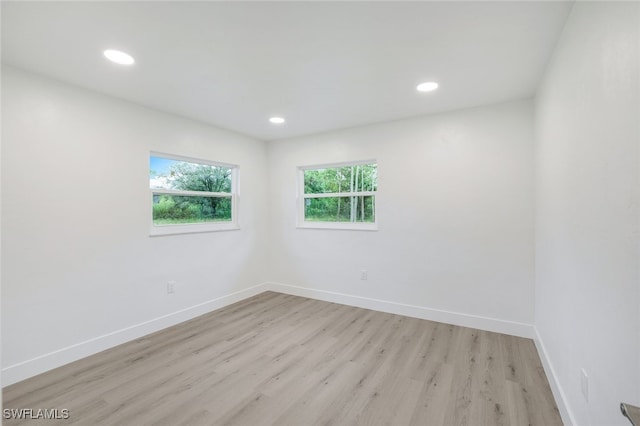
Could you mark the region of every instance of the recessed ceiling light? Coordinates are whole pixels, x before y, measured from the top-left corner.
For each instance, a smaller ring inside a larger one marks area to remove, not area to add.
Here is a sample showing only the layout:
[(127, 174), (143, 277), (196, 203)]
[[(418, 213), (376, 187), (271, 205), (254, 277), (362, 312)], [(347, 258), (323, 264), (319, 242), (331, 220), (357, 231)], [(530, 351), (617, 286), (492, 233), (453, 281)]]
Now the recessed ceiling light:
[(429, 92), (437, 89), (438, 87), (438, 83), (434, 82), (426, 82), (419, 84), (416, 88), (418, 91), (423, 92)]
[(126, 53), (121, 51), (109, 49), (103, 52), (105, 57), (111, 61), (118, 64), (123, 65), (131, 65), (135, 62), (133, 57)]
[(285, 121), (285, 119), (281, 117), (274, 116), (274, 117), (269, 118), (269, 121), (274, 124), (283, 124)]

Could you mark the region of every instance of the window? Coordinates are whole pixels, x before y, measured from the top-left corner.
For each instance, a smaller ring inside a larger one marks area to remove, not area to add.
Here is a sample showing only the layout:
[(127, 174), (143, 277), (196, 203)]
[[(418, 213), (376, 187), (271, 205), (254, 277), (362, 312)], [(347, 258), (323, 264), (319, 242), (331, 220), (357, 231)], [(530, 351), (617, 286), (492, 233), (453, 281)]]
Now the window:
[(354, 163), (302, 167), (298, 169), (299, 202), (298, 221), (298, 227), (345, 229), (376, 230), (376, 224), (377, 163), (372, 161)]
[(163, 154), (151, 153), (149, 165), (149, 182), (151, 202), (151, 235), (161, 235), (238, 229), (237, 214), (237, 186), (238, 166)]

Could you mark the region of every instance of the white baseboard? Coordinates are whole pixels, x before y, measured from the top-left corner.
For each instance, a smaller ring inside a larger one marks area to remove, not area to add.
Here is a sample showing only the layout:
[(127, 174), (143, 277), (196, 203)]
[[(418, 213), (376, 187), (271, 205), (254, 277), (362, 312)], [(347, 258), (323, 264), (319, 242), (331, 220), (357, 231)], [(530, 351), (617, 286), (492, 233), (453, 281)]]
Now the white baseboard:
[[(436, 309), (358, 296), (301, 287), (279, 283), (269, 282), (261, 284), (150, 320), (60, 349), (7, 367), (2, 369), (2, 386), (6, 386), (69, 363), (188, 320), (266, 291), (272, 291), (385, 312), (451, 324), (534, 339), (537, 346), (539, 339), (536, 335), (535, 328), (529, 324)], [(541, 353), (546, 371), (548, 363)], [(556, 391), (553, 387), (556, 398)]]
[(575, 418), (567, 402), (566, 396), (560, 384), (541, 337), (538, 332), (537, 328), (534, 325), (534, 341), (546, 375), (561, 416), (564, 425), (569, 426), (577, 425)]
[(267, 290), (267, 284), (261, 284), (214, 299), (122, 329), (51, 352), (7, 367), (2, 369), (2, 387), (7, 386), (36, 375), (113, 347), (180, 323), (258, 294)]
[(436, 309), (364, 297), (302, 287), (279, 283), (270, 282), (266, 284), (266, 289), (272, 291), (358, 307), (434, 321), (506, 334), (528, 338), (534, 338), (534, 330), (533, 325), (529, 324), (498, 319)]

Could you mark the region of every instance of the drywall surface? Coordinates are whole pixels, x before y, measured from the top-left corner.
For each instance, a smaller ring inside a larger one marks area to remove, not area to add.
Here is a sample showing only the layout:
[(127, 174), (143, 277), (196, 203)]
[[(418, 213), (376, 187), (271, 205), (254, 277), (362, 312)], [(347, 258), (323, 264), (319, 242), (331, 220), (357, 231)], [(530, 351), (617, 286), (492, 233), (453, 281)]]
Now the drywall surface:
[[(87, 354), (91, 349), (120, 343), (116, 333), (144, 324), (141, 334), (172, 324), (171, 315), (245, 290), (261, 282), (264, 272), (266, 216), (266, 148), (263, 142), (83, 90), (7, 67), (2, 74), (2, 208), (2, 355), (5, 384)], [(149, 154), (151, 150), (240, 165), (240, 230), (186, 235), (150, 237)], [(167, 295), (167, 281), (176, 280), (176, 293)], [(174, 322), (186, 319), (178, 314)], [(96, 342), (105, 337), (105, 345)], [(51, 356), (52, 362), (41, 362)]]
[[(536, 97), (536, 290), (535, 323), (549, 363), (555, 372), (555, 378), (575, 423), (581, 425), (628, 425), (618, 409), (620, 401), (640, 404), (640, 354), (638, 249), (639, 227), (639, 146), (640, 140), (639, 77), (639, 4), (616, 2), (576, 2)], [(588, 378), (588, 400), (582, 394), (581, 368), (586, 371)]]
[[(269, 143), (269, 199), (272, 204), (270, 223), (270, 282), (283, 284), (323, 294), (351, 296), (451, 313), (464, 313), (468, 318), (491, 319), (529, 324), (533, 322), (533, 144), (532, 101), (523, 100), (496, 105)], [(377, 159), (379, 182), (377, 206), (379, 229), (375, 231), (296, 229), (296, 169), (300, 166), (362, 160)], [(368, 280), (361, 280), (361, 269), (368, 270)]]
[[(1, 235), (2, 225), (1, 227), (2, 205), (2, 199), (1, 166), (2, 139), (0, 136), (0, 302), (2, 299), (1, 293), (2, 285), (2, 266), (1, 243), (2, 239)], [(0, 305), (0, 395), (2, 394), (1, 390), (3, 386), (2, 369), (2, 326), (1, 322), (2, 318), (1, 311), (1, 302)], [(0, 398), (0, 410), (3, 410), (3, 398)], [(0, 124), (1, 122), (2, 112), (1, 103), (0, 101)], [(0, 79), (1, 81), (2, 70), (0, 67)], [(0, 425), (2, 425), (2, 421), (0, 418)], [(1, 34), (0, 37), (1, 40)]]

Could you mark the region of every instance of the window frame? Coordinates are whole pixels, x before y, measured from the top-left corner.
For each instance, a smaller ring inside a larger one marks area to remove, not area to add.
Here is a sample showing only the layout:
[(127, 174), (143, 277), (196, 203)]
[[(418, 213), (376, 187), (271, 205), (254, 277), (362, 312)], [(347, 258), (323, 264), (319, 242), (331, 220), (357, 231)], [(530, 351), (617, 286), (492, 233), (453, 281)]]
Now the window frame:
[[(148, 180), (147, 185), (149, 189), (148, 206), (150, 225), (149, 233), (150, 237), (159, 236), (225, 231), (240, 230), (239, 219), (239, 166), (234, 164), (226, 163), (198, 158), (172, 154), (155, 151), (149, 151), (149, 158), (154, 157), (159, 157), (165, 159), (227, 168), (231, 170), (231, 192), (213, 192), (150, 188)], [(153, 221), (153, 199), (155, 195), (161, 195), (166, 194), (179, 196), (231, 198), (231, 220), (222, 222), (196, 223), (192, 223), (165, 225), (155, 225)]]
[[(322, 229), (345, 230), (374, 231), (378, 231), (378, 214), (377, 203), (379, 195), (377, 183), (376, 185), (376, 191), (350, 191), (334, 193), (327, 193), (305, 194), (304, 175), (305, 171), (309, 170), (328, 169), (370, 164), (374, 164), (378, 166), (378, 161), (374, 159), (364, 160), (300, 166), (297, 167), (297, 222), (296, 227), (300, 229)], [(309, 221), (305, 220), (305, 207), (306, 199), (311, 198), (352, 197), (359, 196), (373, 196), (374, 216), (374, 222), (325, 222)]]

